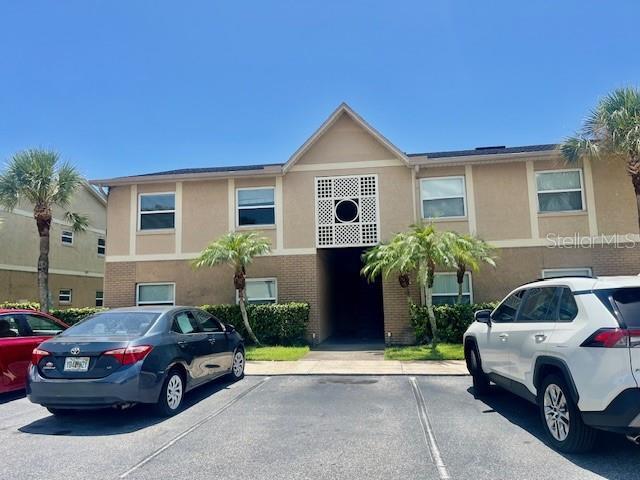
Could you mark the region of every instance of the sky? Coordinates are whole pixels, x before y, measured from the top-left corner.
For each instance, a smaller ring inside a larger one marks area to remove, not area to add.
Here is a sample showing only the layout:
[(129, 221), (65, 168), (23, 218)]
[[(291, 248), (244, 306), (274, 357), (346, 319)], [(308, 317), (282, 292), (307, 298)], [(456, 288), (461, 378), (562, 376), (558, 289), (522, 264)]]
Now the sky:
[(640, 1), (556, 0), (519, 1), (437, 0), (402, 1), (292, 0), (197, 1), (185, 0), (78, 0), (22, 1), (0, 0), (0, 161), (3, 165), (18, 150), (35, 147), (52, 148), (89, 178), (106, 178), (180, 168), (285, 162), (343, 100), (399, 148), (410, 153), (462, 149), (493, 145), (511, 146), (558, 142), (575, 131), (598, 99), (616, 87), (640, 85), (640, 61), (637, 36)]

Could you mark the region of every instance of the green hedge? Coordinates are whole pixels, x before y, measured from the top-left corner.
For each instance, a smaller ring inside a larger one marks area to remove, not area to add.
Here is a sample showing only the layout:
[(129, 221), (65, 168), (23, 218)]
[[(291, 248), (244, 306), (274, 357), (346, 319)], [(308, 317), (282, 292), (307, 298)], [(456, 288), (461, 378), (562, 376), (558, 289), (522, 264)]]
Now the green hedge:
[[(305, 335), (308, 323), (310, 306), (306, 303), (290, 302), (292, 303), (247, 305), (247, 312), (250, 324), (256, 336), (263, 345), (293, 345), (305, 343)], [(244, 338), (249, 341), (243, 323), (239, 306), (235, 305), (221, 304), (223, 305), (205, 305), (201, 308), (217, 317), (220, 321), (234, 325)]]
[[(464, 333), (468, 327), (474, 320), (474, 315), (475, 311), (483, 309), (494, 309), (498, 302), (489, 302), (491, 303), (440, 305), (434, 306), (434, 312), (438, 329), (439, 342), (454, 343), (461, 343), (463, 338)], [(432, 336), (431, 328), (428, 318), (427, 307), (413, 304), (410, 308), (411, 321), (415, 332), (417, 343), (425, 343), (429, 341)]]
[[(305, 343), (305, 335), (308, 323), (310, 306), (305, 303), (293, 302), (278, 304), (246, 305), (250, 324), (260, 342), (266, 345), (293, 345)], [(224, 304), (220, 305), (203, 305), (202, 309), (211, 313), (223, 322), (234, 325), (243, 337), (248, 340), (242, 319), (239, 306)], [(93, 307), (84, 308), (51, 309), (50, 313), (71, 326), (87, 316), (106, 309)], [(19, 309), (32, 309), (37, 310), (39, 306), (38, 302), (8, 303), (0, 303), (0, 308)]]

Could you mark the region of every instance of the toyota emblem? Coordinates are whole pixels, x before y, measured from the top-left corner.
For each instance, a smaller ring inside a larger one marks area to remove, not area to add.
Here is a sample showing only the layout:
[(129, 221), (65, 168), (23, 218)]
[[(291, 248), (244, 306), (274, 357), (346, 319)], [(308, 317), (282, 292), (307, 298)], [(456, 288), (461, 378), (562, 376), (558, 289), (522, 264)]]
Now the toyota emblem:
[(80, 352), (80, 348), (76, 346), (71, 349), (70, 352), (73, 355), (78, 355)]

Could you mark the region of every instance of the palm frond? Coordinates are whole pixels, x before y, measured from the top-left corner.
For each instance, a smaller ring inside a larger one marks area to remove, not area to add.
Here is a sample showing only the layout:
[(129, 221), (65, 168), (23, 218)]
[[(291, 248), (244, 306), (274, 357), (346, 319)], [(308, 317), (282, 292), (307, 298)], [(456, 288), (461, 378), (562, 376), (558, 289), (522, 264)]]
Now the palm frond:
[(77, 213), (71, 212), (65, 212), (65, 220), (71, 224), (71, 227), (74, 232), (82, 232), (86, 231), (89, 226), (89, 220), (88, 216)]
[(252, 262), (255, 257), (268, 254), (271, 250), (270, 242), (268, 238), (260, 236), (254, 232), (231, 232), (224, 235), (217, 240), (209, 244), (192, 263), (193, 268), (212, 267), (219, 265), (227, 264), (238, 270), (243, 269)]

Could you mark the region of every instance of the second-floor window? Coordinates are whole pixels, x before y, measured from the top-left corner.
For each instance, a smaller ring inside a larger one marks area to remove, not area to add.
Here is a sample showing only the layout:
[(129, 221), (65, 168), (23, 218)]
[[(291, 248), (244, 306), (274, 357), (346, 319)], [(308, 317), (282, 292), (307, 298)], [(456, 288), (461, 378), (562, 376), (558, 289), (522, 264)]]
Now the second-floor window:
[(580, 170), (565, 170), (537, 172), (536, 177), (538, 204), (538, 210), (540, 213), (551, 212), (574, 211), (581, 211), (584, 207), (582, 181), (582, 175)]
[(421, 190), (422, 218), (453, 218), (466, 216), (466, 207), (465, 180), (463, 176), (457, 176), (453, 177), (427, 178), (421, 179)]
[(98, 238), (97, 243), (97, 254), (100, 256), (104, 256), (106, 251), (106, 242), (104, 238)]
[(62, 230), (61, 236), (61, 240), (62, 244), (67, 245), (73, 245), (74, 236), (74, 232), (71, 230)]
[(172, 191), (171, 193), (158, 193), (140, 194), (139, 199), (139, 230), (173, 229), (175, 225), (175, 195)]
[(275, 212), (274, 191), (274, 187), (263, 187), (259, 188), (245, 188), (237, 189), (237, 226), (262, 226), (275, 224)]

